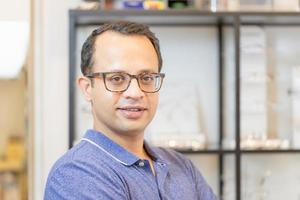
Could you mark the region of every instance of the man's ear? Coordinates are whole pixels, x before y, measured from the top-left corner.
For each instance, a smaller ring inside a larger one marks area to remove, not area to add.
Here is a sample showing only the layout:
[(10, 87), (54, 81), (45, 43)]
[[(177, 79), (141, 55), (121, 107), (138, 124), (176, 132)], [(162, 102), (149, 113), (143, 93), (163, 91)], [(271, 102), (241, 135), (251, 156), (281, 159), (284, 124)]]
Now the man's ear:
[(92, 100), (92, 92), (91, 94), (92, 89), (91, 80), (84, 76), (79, 76), (77, 79), (77, 84), (79, 87), (81, 91), (84, 96), (85, 99), (89, 102), (93, 101)]

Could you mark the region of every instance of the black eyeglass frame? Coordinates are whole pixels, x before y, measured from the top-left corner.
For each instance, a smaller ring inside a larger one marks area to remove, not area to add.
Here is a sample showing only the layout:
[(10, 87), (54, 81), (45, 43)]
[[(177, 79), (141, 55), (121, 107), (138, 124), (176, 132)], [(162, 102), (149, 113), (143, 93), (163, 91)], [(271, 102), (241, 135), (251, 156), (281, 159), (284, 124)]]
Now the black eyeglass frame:
[[(93, 73), (85, 75), (84, 76), (91, 79), (94, 78), (100, 77), (103, 79), (106, 90), (110, 91), (111, 92), (121, 92), (119, 93), (126, 91), (129, 87), (131, 83), (131, 81), (134, 77), (136, 79), (139, 87), (141, 91), (145, 92), (146, 93), (154, 93), (158, 92), (161, 88), (165, 75), (164, 73), (146, 73), (142, 73), (137, 75), (133, 75), (125, 72), (96, 72), (94, 73)], [(106, 80), (106, 75), (111, 74), (116, 74), (114, 73), (124, 74), (128, 75), (130, 78), (129, 82), (127, 86), (124, 90), (116, 91), (111, 90), (107, 87)], [(145, 75), (147, 74), (154, 74), (160, 76), (161, 80), (160, 86), (154, 91), (152, 92), (146, 91), (141, 88), (139, 80), (140, 77)]]

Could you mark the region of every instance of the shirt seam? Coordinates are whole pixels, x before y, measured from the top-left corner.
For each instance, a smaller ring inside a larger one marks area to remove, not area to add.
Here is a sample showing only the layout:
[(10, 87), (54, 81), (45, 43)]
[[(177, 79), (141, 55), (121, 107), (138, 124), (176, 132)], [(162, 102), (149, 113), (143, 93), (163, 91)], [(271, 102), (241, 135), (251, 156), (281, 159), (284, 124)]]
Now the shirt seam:
[(117, 158), (107, 151), (102, 147), (94, 142), (86, 138), (83, 138), (80, 140), (85, 141), (93, 145), (105, 153), (111, 157), (115, 160), (123, 164), (123, 165), (130, 166), (130, 165), (124, 162)]

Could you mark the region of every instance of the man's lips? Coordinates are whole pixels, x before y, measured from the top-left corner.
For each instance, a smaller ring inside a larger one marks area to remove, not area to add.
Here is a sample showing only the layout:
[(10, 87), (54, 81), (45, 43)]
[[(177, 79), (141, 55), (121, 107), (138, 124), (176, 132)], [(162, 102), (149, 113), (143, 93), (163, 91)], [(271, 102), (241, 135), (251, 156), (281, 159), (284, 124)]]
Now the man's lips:
[(131, 119), (137, 119), (141, 117), (142, 117), (143, 113), (148, 109), (142, 106), (121, 106), (123, 107), (118, 107), (117, 110), (120, 111), (121, 115), (126, 118)]
[(125, 106), (123, 107), (119, 107), (116, 109), (122, 110), (126, 110), (135, 112), (147, 110), (145, 107), (141, 106)]

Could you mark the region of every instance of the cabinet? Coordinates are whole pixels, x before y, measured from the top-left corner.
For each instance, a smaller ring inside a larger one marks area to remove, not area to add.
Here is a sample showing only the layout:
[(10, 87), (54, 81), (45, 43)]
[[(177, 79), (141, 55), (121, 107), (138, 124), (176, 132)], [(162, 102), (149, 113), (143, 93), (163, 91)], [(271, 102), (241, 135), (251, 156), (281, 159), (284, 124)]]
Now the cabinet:
[[(91, 127), (88, 107), (82, 103), (75, 86), (75, 77), (79, 70), (81, 39), (86, 37), (93, 28), (107, 21), (123, 19), (146, 23), (157, 33), (162, 45), (163, 56), (166, 61), (162, 71), (167, 74), (165, 88), (161, 91), (164, 111), (157, 111), (170, 116), (165, 119), (161, 118), (155, 122), (162, 132), (153, 138), (160, 137), (165, 134), (172, 136), (172, 131), (176, 130), (180, 136), (195, 136), (194, 132), (203, 132), (207, 142), (206, 148), (190, 149), (186, 147), (178, 150), (192, 157), (202, 156), (204, 165), (206, 158), (211, 161), (217, 174), (215, 190), (221, 199), (275, 199), (270, 192), (270, 176), (278, 188), (284, 186), (278, 173), (286, 174), (282, 179), (293, 180), (289, 183), (293, 189), (289, 187), (278, 192), (277, 198), (282, 200), (281, 193), (290, 199), (300, 200), (300, 190), (295, 186), (300, 184), (300, 175), (295, 169), (300, 166), (299, 128), (299, 105), (297, 97), (299, 87), (298, 78), (300, 48), (298, 44), (300, 29), (300, 14), (296, 12), (210, 12), (194, 10), (176, 10), (154, 11), (126, 10), (95, 11), (69, 10), (69, 68), (70, 72), (69, 115), (69, 143), (71, 147), (86, 127)], [(164, 120), (170, 122), (170, 133), (160, 122)], [(192, 128), (195, 124), (190, 124), (196, 117), (201, 126)], [(181, 120), (184, 125), (174, 128)], [(288, 172), (294, 170), (293, 178)], [(269, 170), (275, 165), (276, 169)], [(157, 130), (154, 124), (153, 130)]]

